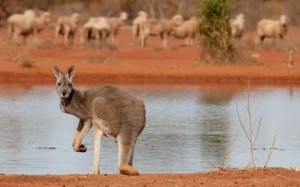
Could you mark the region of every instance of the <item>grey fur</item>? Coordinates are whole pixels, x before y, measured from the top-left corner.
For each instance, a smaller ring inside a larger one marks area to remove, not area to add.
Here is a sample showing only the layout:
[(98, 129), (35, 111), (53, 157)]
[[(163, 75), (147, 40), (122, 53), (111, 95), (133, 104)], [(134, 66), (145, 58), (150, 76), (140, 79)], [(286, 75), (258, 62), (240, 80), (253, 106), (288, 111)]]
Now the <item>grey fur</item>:
[(119, 150), (119, 168), (123, 165), (128, 165), (132, 166), (133, 162), (133, 155), (134, 147), (138, 137), (144, 128), (146, 120), (145, 117), (145, 106), (142, 100), (117, 87), (109, 86), (105, 86), (84, 91), (80, 91), (73, 88), (72, 83), (72, 79), (75, 74), (75, 70), (74, 66), (69, 67), (66, 74), (63, 74), (59, 68), (55, 66), (53, 69), (54, 74), (57, 79), (56, 88), (58, 94), (61, 100), (60, 107), (63, 112), (74, 115), (79, 118), (79, 122), (73, 143), (73, 149), (78, 152), (84, 152), (88, 149), (82, 144), (81, 144), (84, 137), (93, 126), (94, 132), (94, 164), (92, 174), (99, 174), (99, 160), (102, 134), (117, 141)]

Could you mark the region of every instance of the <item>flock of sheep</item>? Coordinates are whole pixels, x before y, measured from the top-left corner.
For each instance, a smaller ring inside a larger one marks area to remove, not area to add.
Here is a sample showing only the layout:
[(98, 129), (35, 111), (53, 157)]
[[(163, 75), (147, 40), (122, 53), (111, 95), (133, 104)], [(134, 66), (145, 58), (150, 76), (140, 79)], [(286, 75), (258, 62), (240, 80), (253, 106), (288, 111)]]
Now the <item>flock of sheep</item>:
[[(257, 34), (258, 38), (261, 43), (266, 39), (271, 39), (278, 38), (283, 39), (283, 38), (287, 31), (287, 24), (289, 20), (289, 18), (285, 15), (281, 15), (279, 19), (278, 20), (264, 19), (260, 20), (257, 24)], [(243, 14), (238, 14), (235, 19), (230, 20), (231, 31), (232, 37), (239, 39), (241, 38), (244, 32), (245, 28), (245, 19)]]
[(33, 10), (27, 10), (22, 14), (14, 14), (10, 16), (7, 20), (8, 26), (8, 37), (11, 43), (12, 42), (19, 42), (19, 36), (23, 36), (25, 44), (26, 42), (26, 38), (30, 35), (34, 35), (38, 33), (48, 26), (47, 25), (50, 21), (50, 13), (46, 12), (42, 13), (38, 18)]
[[(59, 37), (63, 37), (64, 45), (69, 46), (73, 45), (76, 32), (80, 30), (80, 43), (82, 44), (90, 42), (94, 42), (95, 46), (100, 44), (104, 44), (110, 35), (112, 43), (117, 44), (116, 38), (121, 27), (124, 26), (128, 16), (126, 12), (121, 12), (119, 17), (110, 18), (104, 17), (92, 17), (79, 29), (79, 23), (80, 15), (76, 13), (69, 16), (63, 16), (58, 18), (55, 28), (55, 43), (58, 43)], [(147, 13), (143, 11), (139, 11), (136, 18), (132, 21), (132, 31), (135, 44), (145, 48), (148, 37), (151, 36), (159, 36), (162, 41), (162, 47), (167, 47), (168, 43), (168, 38), (172, 37), (179, 38), (186, 38), (186, 45), (192, 45), (195, 41), (197, 37), (197, 29), (201, 21), (195, 17), (185, 20), (179, 14), (174, 16), (170, 19), (149, 19)], [(40, 32), (48, 26), (50, 22), (50, 12), (43, 12), (38, 17), (33, 10), (27, 10), (22, 14), (13, 14), (7, 19), (8, 27), (9, 41), (12, 43), (20, 43), (20, 37), (23, 37), (24, 44), (29, 35), (35, 35)], [(283, 38), (287, 31), (288, 16), (282, 15), (278, 20), (262, 19), (257, 24), (257, 35), (261, 43), (267, 38)], [(245, 19), (243, 14), (238, 14), (235, 19), (230, 20), (231, 32), (233, 38), (240, 39), (245, 31)]]

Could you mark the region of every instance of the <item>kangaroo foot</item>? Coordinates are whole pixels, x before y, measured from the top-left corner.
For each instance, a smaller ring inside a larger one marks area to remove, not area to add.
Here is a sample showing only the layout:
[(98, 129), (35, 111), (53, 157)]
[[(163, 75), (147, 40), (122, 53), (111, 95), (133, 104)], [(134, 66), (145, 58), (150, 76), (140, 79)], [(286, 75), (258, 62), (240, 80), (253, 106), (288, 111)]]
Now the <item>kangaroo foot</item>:
[(93, 169), (91, 173), (90, 171), (90, 174), (100, 174), (99, 169)]
[(132, 176), (136, 176), (140, 174), (139, 173), (138, 170), (137, 170), (131, 166), (129, 165), (121, 165), (119, 168), (120, 174), (128, 175)]
[(86, 152), (87, 151), (87, 147), (83, 144), (81, 144), (77, 149), (73, 149), (77, 152)]

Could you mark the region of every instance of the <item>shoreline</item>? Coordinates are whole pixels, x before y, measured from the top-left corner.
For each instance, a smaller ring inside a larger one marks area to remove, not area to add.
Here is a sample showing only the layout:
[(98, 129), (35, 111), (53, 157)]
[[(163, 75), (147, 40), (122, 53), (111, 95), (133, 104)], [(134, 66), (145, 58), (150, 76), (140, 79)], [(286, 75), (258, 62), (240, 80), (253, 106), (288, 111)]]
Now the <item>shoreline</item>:
[(86, 175), (78, 174), (56, 175), (13, 175), (0, 174), (0, 186), (14, 186), (18, 185), (23, 186), (98, 186), (211, 186), (260, 186), (264, 183), (264, 186), (296, 186), (300, 185), (300, 172), (283, 168), (268, 168), (266, 169), (233, 169), (214, 171), (204, 173), (176, 174), (142, 174), (138, 176), (129, 176), (117, 174), (106, 174), (94, 175), (84, 174)]
[[(228, 76), (220, 75), (219, 76), (213, 75), (151, 75), (129, 74), (112, 74), (92, 73), (94, 74), (86, 73), (77, 73), (74, 79), (74, 84), (98, 84), (96, 83), (105, 84), (114, 84), (137, 85), (190, 85), (213, 84), (228, 84), (245, 85), (245, 80), (248, 80), (248, 75), (235, 76), (234, 74), (233, 76), (227, 75)], [(4, 72), (6, 73), (0, 71), (0, 84), (34, 84), (47, 85), (54, 84), (55, 80), (54, 76), (50, 73), (42, 73), (30, 72), (24, 73)], [(288, 76), (284, 75), (274, 76), (254, 76), (256, 75), (249, 76), (251, 82), (256, 85), (280, 85), (289, 85), (300, 86), (300, 73), (299, 76)]]

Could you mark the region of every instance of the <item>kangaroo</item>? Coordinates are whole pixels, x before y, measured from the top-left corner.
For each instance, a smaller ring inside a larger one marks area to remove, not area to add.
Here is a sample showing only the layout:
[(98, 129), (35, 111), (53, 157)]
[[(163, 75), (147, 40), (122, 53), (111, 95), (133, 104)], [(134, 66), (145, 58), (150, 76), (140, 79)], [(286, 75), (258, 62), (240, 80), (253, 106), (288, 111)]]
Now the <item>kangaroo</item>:
[(94, 131), (94, 157), (93, 168), (91, 174), (100, 174), (99, 165), (101, 141), (103, 135), (108, 137), (116, 141), (118, 145), (118, 160), (119, 170), (121, 174), (130, 175), (139, 175), (139, 173), (133, 166), (133, 154), (135, 145), (138, 137), (144, 128), (146, 123), (144, 102), (140, 99), (119, 88), (111, 86), (104, 86), (84, 91), (80, 91), (73, 88), (72, 81), (75, 74), (75, 66), (70, 66), (65, 74), (56, 66), (53, 66), (53, 73), (57, 80), (56, 83), (56, 89), (57, 93), (60, 98), (60, 107), (63, 112), (73, 115), (79, 118), (79, 122), (73, 142), (73, 149), (77, 152), (87, 152), (87, 147), (82, 142), (83, 139), (92, 127)]

